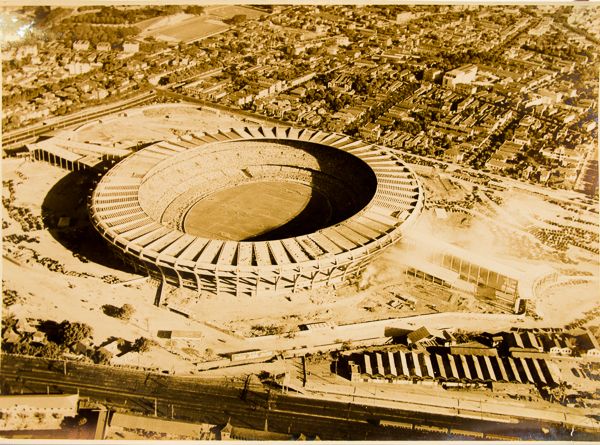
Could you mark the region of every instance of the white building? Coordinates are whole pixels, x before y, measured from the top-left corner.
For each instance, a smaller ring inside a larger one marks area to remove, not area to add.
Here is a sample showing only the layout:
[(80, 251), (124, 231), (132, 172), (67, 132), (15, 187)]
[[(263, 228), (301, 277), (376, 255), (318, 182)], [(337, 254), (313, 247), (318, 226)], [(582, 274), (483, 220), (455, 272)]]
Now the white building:
[(139, 43), (135, 42), (124, 42), (123, 45), (123, 52), (128, 53), (137, 53), (139, 50)]
[(79, 395), (75, 394), (56, 394), (54, 395), (16, 395), (0, 396), (0, 431), (15, 430), (38, 430), (59, 429), (62, 421), (65, 417), (72, 417), (77, 415)]
[(88, 72), (91, 70), (91, 66), (89, 63), (73, 62), (68, 63), (70, 64), (65, 65), (65, 67), (69, 72), (69, 74), (73, 76), (83, 74)]
[(445, 73), (443, 80), (443, 87), (453, 89), (456, 85), (461, 84), (469, 84), (475, 80), (477, 74), (478, 68), (476, 65), (466, 65)]
[(27, 45), (22, 47), (18, 48), (15, 54), (15, 58), (18, 60), (22, 60), (24, 58), (28, 56), (30, 56), (34, 57), (38, 55), (38, 50), (37, 45)]

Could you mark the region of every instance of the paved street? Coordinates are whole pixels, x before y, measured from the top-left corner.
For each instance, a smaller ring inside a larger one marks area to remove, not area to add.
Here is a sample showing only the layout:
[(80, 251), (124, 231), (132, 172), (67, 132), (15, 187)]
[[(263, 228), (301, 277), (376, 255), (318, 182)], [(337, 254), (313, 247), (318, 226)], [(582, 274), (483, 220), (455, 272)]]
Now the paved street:
[(513, 314), (480, 314), (458, 313), (440, 313), (411, 317), (397, 318), (345, 325), (316, 330), (302, 331), (297, 333), (293, 339), (283, 335), (246, 338), (247, 347), (252, 348), (283, 351), (297, 349), (306, 346), (317, 346), (335, 343), (339, 340), (344, 341), (354, 341), (387, 337), (386, 331), (390, 329), (402, 329), (413, 330), (425, 325), (431, 328), (439, 329), (450, 328), (458, 328), (466, 330), (481, 330), (492, 325), (496, 330), (509, 329), (515, 325), (521, 317)]

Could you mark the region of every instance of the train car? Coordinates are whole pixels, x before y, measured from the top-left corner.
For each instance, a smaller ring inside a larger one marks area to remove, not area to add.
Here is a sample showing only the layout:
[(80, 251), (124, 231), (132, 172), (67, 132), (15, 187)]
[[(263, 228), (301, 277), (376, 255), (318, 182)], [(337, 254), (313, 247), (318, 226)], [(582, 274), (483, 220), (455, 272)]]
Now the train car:
[(518, 441), (522, 440), (519, 437), (502, 435), (500, 434), (486, 433), (484, 436), (485, 439), (497, 440), (506, 441)]
[(450, 434), (477, 438), (483, 439), (485, 435), (481, 432), (471, 431), (452, 428), (451, 430), (450, 428)]
[(449, 429), (445, 427), (441, 427), (430, 425), (414, 425), (414, 430), (421, 431), (432, 432), (436, 433), (447, 434), (449, 431)]
[(384, 426), (396, 428), (409, 429), (413, 430), (413, 424), (411, 423), (395, 421), (382, 420), (377, 423), (381, 426)]

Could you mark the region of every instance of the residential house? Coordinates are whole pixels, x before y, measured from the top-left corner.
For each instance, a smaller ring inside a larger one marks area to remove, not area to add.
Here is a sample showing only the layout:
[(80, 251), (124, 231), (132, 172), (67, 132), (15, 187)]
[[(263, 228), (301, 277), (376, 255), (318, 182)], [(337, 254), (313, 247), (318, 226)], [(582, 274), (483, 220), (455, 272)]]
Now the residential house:
[(46, 335), (45, 333), (39, 331), (35, 331), (37, 332), (34, 332), (31, 338), (31, 341), (34, 343), (45, 344), (47, 340)]
[(90, 42), (86, 40), (77, 40), (73, 42), (73, 50), (78, 51), (85, 51), (89, 50), (90, 44)]
[(15, 327), (16, 332), (22, 335), (36, 332), (35, 328), (31, 326), (27, 320), (23, 318), (17, 320)]
[(367, 123), (362, 129), (361, 127), (360, 133), (363, 138), (369, 141), (376, 141), (381, 135), (381, 126), (376, 123)]
[(123, 43), (123, 52), (129, 54), (131, 54), (139, 52), (139, 43), (137, 42), (128, 41)]
[(112, 48), (110, 43), (106, 42), (99, 42), (96, 47), (96, 50), (100, 52), (110, 51)]
[(10, 328), (5, 330), (2, 336), (2, 342), (6, 344), (15, 344), (20, 342), (21, 338), (22, 337), (13, 330), (15, 329)]

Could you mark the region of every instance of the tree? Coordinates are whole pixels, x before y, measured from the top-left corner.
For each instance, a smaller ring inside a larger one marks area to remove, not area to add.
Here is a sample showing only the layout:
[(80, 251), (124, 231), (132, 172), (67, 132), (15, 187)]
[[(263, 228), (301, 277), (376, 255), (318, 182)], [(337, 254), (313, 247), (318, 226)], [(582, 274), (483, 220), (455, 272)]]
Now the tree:
[(341, 350), (348, 350), (352, 349), (352, 342), (348, 340), (343, 342), (342, 342), (341, 346)]
[(35, 412), (34, 415), (38, 421), (39, 423), (43, 423), (44, 420), (46, 416), (46, 413), (37, 411), (39, 412)]
[(95, 363), (100, 364), (108, 364), (114, 355), (109, 351), (103, 348), (100, 348), (95, 351), (92, 357)]
[(72, 323), (66, 320), (60, 324), (59, 330), (60, 336), (64, 345), (71, 345), (92, 335), (93, 330), (88, 324), (76, 322)]
[(71, 417), (65, 417), (61, 423), (61, 428), (68, 429), (76, 428), (85, 425), (87, 422), (87, 418), (80, 414), (75, 415), (77, 416)]
[(135, 311), (135, 309), (132, 305), (125, 303), (120, 309), (118, 316), (120, 319), (128, 321), (131, 317)]
[(10, 311), (3, 316), (2, 321), (2, 326), (4, 331), (8, 330), (6, 329), (11, 329), (16, 325), (17, 321), (17, 320), (14, 315)]
[(53, 342), (49, 341), (43, 345), (39, 347), (38, 351), (39, 351), (37, 355), (41, 356), (46, 358), (55, 359), (61, 358), (64, 351), (63, 347), (60, 346)]
[(233, 25), (239, 25), (245, 22), (247, 18), (245, 14), (236, 14), (231, 18), (223, 21), (226, 23)]
[(353, 84), (353, 89), (359, 94), (363, 95), (370, 94), (371, 88), (371, 84), (363, 72), (355, 77)]
[(149, 351), (152, 346), (155, 345), (153, 341), (147, 338), (143, 337), (138, 337), (134, 342), (132, 348), (133, 350), (141, 353)]

